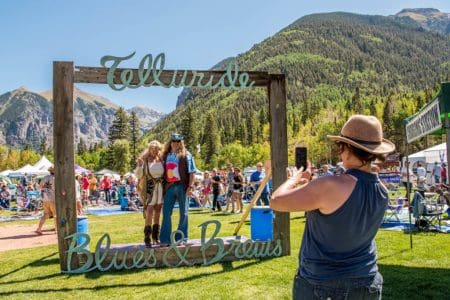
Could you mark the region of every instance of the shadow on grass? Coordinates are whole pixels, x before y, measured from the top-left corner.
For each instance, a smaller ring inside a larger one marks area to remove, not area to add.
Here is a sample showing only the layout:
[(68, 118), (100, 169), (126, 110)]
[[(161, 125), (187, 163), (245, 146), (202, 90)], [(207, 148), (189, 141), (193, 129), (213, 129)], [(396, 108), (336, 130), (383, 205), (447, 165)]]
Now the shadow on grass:
[(383, 299), (448, 299), (450, 294), (450, 269), (434, 268), (427, 268), (409, 267), (397, 265), (389, 265), (379, 264), (380, 271), (384, 278), (383, 291)]
[[(183, 278), (175, 279), (169, 279), (159, 282), (132, 283), (130, 284), (118, 284), (106, 285), (91, 287), (58, 288), (44, 289), (34, 289), (0, 292), (0, 296), (8, 296), (16, 294), (41, 294), (57, 292), (84, 291), (97, 291), (105, 289), (131, 287), (129, 288), (150, 287), (156, 287), (183, 282), (187, 282), (201, 278), (205, 276), (218, 275), (227, 272), (231, 272), (243, 269), (269, 261), (274, 258), (269, 258), (264, 260), (254, 260), (236, 267), (233, 267), (232, 262), (225, 262), (221, 263), (222, 269), (215, 272), (208, 271)], [(145, 271), (149, 269), (135, 269), (131, 270), (123, 270), (114, 272), (93, 272), (77, 275), (53, 274), (20, 280), (1, 283), (2, 284), (8, 284), (24, 282), (31, 282), (39, 280), (54, 278), (65, 278), (73, 276), (84, 276), (89, 279), (96, 279), (104, 275), (123, 275), (136, 273)], [(182, 267), (177, 269), (181, 271), (185, 268), (203, 268), (199, 265), (192, 267)]]
[[(0, 279), (17, 272), (24, 269), (28, 267), (39, 267), (46, 266), (54, 264), (59, 264), (59, 257), (54, 258), (50, 259), (46, 259), (48, 258), (58, 254), (58, 252), (54, 252), (56, 253), (53, 253), (38, 259), (28, 264), (24, 265), (21, 267), (4, 274), (0, 274)], [(0, 285), (3, 284), (7, 284), (7, 283), (0, 283)], [(11, 283), (12, 282), (8, 282), (8, 284)], [(25, 281), (29, 281), (27, 280), (22, 280)], [(21, 281), (16, 281), (19, 282), (23, 282)]]

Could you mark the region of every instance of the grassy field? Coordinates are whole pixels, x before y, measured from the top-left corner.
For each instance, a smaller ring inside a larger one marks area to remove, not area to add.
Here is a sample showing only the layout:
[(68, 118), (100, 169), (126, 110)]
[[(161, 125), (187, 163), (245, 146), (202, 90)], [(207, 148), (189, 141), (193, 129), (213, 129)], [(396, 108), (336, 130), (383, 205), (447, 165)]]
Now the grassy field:
[[(163, 299), (290, 299), (293, 276), (298, 265), (297, 258), (305, 220), (302, 213), (291, 214), (291, 230), (292, 256), (262, 260), (253, 260), (216, 264), (206, 267), (201, 266), (176, 268), (133, 270), (103, 273), (99, 272), (68, 276), (60, 274), (57, 249), (56, 245), (4, 252), (0, 252), (0, 299), (102, 299), (109, 298), (132, 299), (144, 299), (149, 297)], [(450, 234), (424, 233), (416, 233), (413, 237), (413, 251), (409, 247), (409, 236), (401, 232), (384, 231), (380, 230), (376, 238), (378, 249), (380, 270), (384, 277), (383, 299), (450, 299)], [(91, 236), (95, 242), (105, 232), (111, 233), (112, 243), (133, 243), (142, 241), (142, 214), (132, 214), (103, 217), (89, 216), (89, 230)], [(216, 219), (222, 222), (221, 236), (231, 235), (241, 215), (212, 214), (193, 210), (190, 214), (190, 230), (191, 238), (200, 238), (199, 224), (210, 219)], [(0, 228), (10, 224), (34, 224), (38, 221), (21, 221), (12, 223), (0, 223)], [(248, 221), (239, 233), (250, 237), (250, 227)], [(175, 212), (174, 218), (178, 217)]]

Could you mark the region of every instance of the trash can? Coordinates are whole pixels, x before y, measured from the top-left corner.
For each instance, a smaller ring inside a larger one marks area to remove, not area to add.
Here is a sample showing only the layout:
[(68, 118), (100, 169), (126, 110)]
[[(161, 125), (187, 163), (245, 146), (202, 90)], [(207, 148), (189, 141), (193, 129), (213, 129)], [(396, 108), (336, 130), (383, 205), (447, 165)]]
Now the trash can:
[[(79, 233), (83, 233), (88, 234), (88, 220), (86, 216), (81, 216), (77, 217), (77, 232)], [(86, 240), (86, 238), (81, 236), (78, 236), (77, 241), (77, 246), (83, 244)], [(88, 250), (89, 248), (87, 244), (84, 248), (84, 249)]]
[(274, 216), (273, 211), (269, 206), (259, 206), (251, 208), (251, 239), (253, 240), (264, 241), (273, 240), (273, 220)]

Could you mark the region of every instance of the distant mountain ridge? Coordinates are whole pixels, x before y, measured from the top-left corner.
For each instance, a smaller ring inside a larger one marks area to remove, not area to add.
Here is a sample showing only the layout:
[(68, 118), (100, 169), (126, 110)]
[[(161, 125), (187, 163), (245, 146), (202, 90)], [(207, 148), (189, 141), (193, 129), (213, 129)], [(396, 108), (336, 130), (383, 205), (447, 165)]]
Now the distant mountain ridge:
[[(395, 97), (412, 93), (429, 93), (441, 82), (450, 79), (450, 36), (427, 31), (409, 17), (364, 15), (342, 12), (312, 14), (302, 17), (273, 35), (256, 44), (247, 51), (236, 56), (240, 70), (286, 74), (288, 109), (288, 131), (291, 136), (303, 129), (308, 124), (313, 124), (308, 134), (297, 138), (318, 141), (308, 145), (317, 147), (312, 153), (322, 160), (327, 154), (323, 151), (328, 147), (324, 138), (325, 132), (320, 132), (322, 123), (329, 129), (342, 123), (349, 114), (356, 113), (383, 115), (395, 112), (397, 120), (401, 120), (413, 104), (408, 102), (403, 103)], [(220, 143), (224, 148), (238, 140), (244, 147), (267, 140), (268, 117), (267, 96), (262, 89), (243, 91), (212, 90), (193, 88), (186, 101), (149, 131), (147, 138), (162, 138), (172, 131), (196, 127), (195, 134), (187, 137), (195, 145), (199, 144), (203, 150), (211, 138), (209, 120), (213, 119), (217, 124)], [(388, 138), (393, 138), (400, 150), (403, 133), (394, 131), (402, 125), (396, 125), (386, 131)], [(395, 107), (386, 105), (396, 98)]]
[[(44, 139), (48, 145), (52, 145), (53, 129), (53, 119), (52, 92), (48, 91), (37, 93), (29, 90), (25, 87), (21, 87), (17, 89), (0, 95), (0, 144), (5, 144), (14, 147), (22, 147), (27, 144), (35, 149), (39, 149), (41, 143)], [(106, 143), (108, 138), (108, 131), (114, 118), (115, 113), (119, 106), (108, 99), (101, 96), (90, 94), (75, 87), (74, 92), (74, 127), (75, 141), (78, 142), (82, 138), (87, 145), (101, 142)], [(146, 132), (160, 120), (165, 114), (147, 107), (139, 106), (127, 110), (128, 114), (135, 110), (139, 119), (142, 131)]]
[(435, 31), (444, 34), (450, 34), (450, 14), (448, 13), (442, 12), (437, 9), (433, 8), (408, 8), (402, 10), (394, 16), (400, 18), (408, 18), (416, 23), (423, 28), (430, 31)]

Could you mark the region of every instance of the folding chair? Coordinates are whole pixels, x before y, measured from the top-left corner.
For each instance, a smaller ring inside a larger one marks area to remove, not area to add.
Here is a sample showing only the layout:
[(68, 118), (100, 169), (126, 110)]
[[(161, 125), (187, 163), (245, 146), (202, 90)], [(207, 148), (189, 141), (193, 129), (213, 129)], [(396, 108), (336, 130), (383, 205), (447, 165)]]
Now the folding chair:
[(384, 220), (384, 222), (387, 222), (392, 221), (393, 216), (397, 221), (398, 222), (400, 222), (400, 220), (399, 216), (401, 213), (404, 206), (404, 200), (403, 198), (399, 198), (396, 200), (396, 204), (390, 205), (392, 204), (388, 204)]

